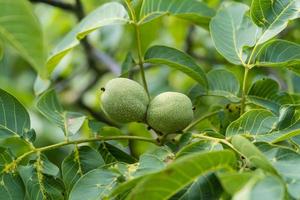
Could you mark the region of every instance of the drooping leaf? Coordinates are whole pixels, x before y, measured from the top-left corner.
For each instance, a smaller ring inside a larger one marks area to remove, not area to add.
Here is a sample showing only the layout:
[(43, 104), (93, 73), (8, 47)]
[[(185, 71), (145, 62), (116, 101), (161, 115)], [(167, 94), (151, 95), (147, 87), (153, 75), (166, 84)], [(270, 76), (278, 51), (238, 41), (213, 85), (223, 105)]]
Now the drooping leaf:
[(25, 198), (25, 190), (22, 181), (18, 175), (14, 174), (7, 174), (5, 173), (0, 175), (0, 182), (1, 180), (0, 189), (0, 199), (11, 200), (24, 200)]
[(22, 136), (26, 131), (30, 130), (30, 118), (28, 113), (22, 104), (14, 97), (10, 94), (5, 91), (0, 89), (0, 139), (2, 139), (13, 136)]
[(43, 174), (55, 177), (58, 177), (59, 175), (59, 168), (54, 164), (50, 161), (48, 159), (45, 155), (41, 155), (42, 166), (43, 166), (42, 172)]
[(190, 200), (195, 199), (200, 200), (215, 199), (219, 199), (222, 194), (223, 190), (221, 185), (218, 179), (214, 173), (209, 173), (209, 174), (201, 176), (196, 180), (194, 182), (191, 186), (187, 187), (171, 198), (169, 199), (172, 200), (179, 200), (177, 199), (184, 200)]
[(277, 35), (279, 33), (286, 27), (289, 21), (298, 17), (299, 12), (300, 4), (298, 0), (278, 0), (274, 1), (266, 0), (253, 0), (251, 6), (251, 15), (252, 19), (256, 24), (262, 28), (262, 35), (258, 38), (257, 44), (261, 44)]
[(99, 153), (95, 150), (88, 146), (83, 146), (79, 148), (74, 150), (70, 155), (65, 158), (63, 162), (61, 167), (62, 171), (62, 178), (66, 188), (67, 192), (68, 193), (69, 193), (73, 186), (81, 176), (90, 171), (104, 165), (104, 161)]
[(68, 33), (56, 47), (48, 58), (47, 65), (47, 71), (49, 75), (53, 71), (55, 67), (65, 55), (80, 43), (80, 40), (90, 33), (104, 26), (111, 25), (120, 24), (124, 24), (128, 22), (128, 14), (125, 8), (119, 3), (111, 2), (112, 3), (107, 3), (101, 6), (92, 12), (88, 15), (75, 27)]
[(245, 113), (238, 119), (230, 124), (227, 128), (226, 132), (226, 136), (229, 137), (240, 134), (249, 135), (251, 135), (255, 136), (269, 133), (276, 128), (278, 117), (276, 116), (271, 112), (267, 110), (259, 109), (255, 109), (249, 111)]
[(230, 62), (237, 65), (244, 64), (247, 58), (247, 56), (244, 51), (244, 47), (251, 47), (255, 45), (256, 40), (260, 33), (260, 29), (256, 26), (246, 14), (249, 9), (247, 5), (239, 3), (228, 3), (230, 4), (225, 4), (220, 8), (215, 17), (213, 17), (210, 23), (210, 32), (216, 48), (221, 55), (222, 55)]
[(73, 200), (92, 199), (105, 199), (105, 198), (109, 193), (116, 185), (119, 174), (107, 170), (101, 169), (96, 169), (89, 172), (80, 178), (76, 183), (71, 191), (69, 198), (69, 200)]
[(185, 19), (189, 20), (197, 24), (202, 25), (207, 25), (211, 17), (213, 17), (215, 13), (213, 9), (209, 8), (205, 3), (200, 2), (196, 0), (166, 0), (168, 1), (162, 0), (147, 0), (143, 2), (140, 13), (140, 18), (139, 23), (142, 24), (150, 21), (156, 18), (164, 15), (169, 14)]
[(231, 141), (231, 142), (234, 147), (241, 153), (242, 153), (244, 157), (250, 161), (253, 165), (257, 167), (270, 172), (274, 174), (278, 174), (277, 173), (275, 169), (261, 151), (253, 144), (248, 140), (242, 136), (238, 135), (234, 135)]
[(208, 95), (218, 96), (222, 96), (228, 99), (233, 102), (238, 102), (241, 100), (238, 96), (239, 91), (240, 87), (239, 81), (237, 79), (235, 75), (227, 70), (223, 69), (218, 69), (210, 71), (207, 75), (208, 81)]
[(201, 67), (193, 60), (193, 58), (183, 52), (173, 48), (165, 46), (151, 46), (147, 51), (145, 55), (145, 62), (156, 64), (163, 64), (181, 71), (189, 76), (195, 80), (200, 84), (205, 87), (207, 87), (207, 81), (205, 73)]
[(103, 158), (106, 164), (114, 163), (115, 162), (119, 161), (132, 164), (136, 162), (136, 159), (125, 152), (117, 147), (113, 145), (106, 142), (101, 142), (98, 148), (98, 150)]
[(267, 78), (268, 79), (262, 79), (255, 82), (254, 82), (249, 91), (246, 98), (249, 102), (268, 109), (275, 113), (278, 113), (281, 106), (286, 104), (290, 104), (294, 103), (290, 95), (284, 92), (280, 92), (279, 89), (279, 85), (275, 80)]
[(46, 53), (42, 31), (41, 27), (37, 19), (32, 10), (28, 1), (20, 0), (15, 0), (13, 1), (0, 1), (0, 38), (5, 41), (9, 42), (18, 52), (21, 56), (31, 64), (36, 71), (41, 72), (44, 66), (46, 58)]
[(277, 146), (273, 146), (267, 143), (258, 143), (258, 148), (262, 151), (272, 164), (274, 167), (283, 178), (287, 186), (288, 191), (292, 197), (296, 199), (300, 199), (300, 178), (299, 176), (300, 172), (299, 168), (300, 160), (300, 154), (290, 149), (285, 148), (281, 148)]
[(37, 101), (36, 106), (41, 113), (42, 114), (53, 123), (63, 130), (63, 131), (66, 136), (71, 135), (77, 133), (83, 124), (84, 121), (86, 117), (80, 113), (72, 112), (65, 111), (59, 101), (55, 91), (52, 89), (47, 91), (40, 96)]
[(199, 176), (208, 172), (213, 171), (224, 168), (230, 168), (234, 166), (235, 162), (235, 157), (233, 153), (229, 151), (225, 150), (226, 151), (218, 151), (206, 153), (196, 153), (189, 156), (186, 156), (168, 165), (168, 167), (161, 171), (150, 175), (140, 181), (135, 188), (131, 190), (131, 192), (126, 199), (139, 199), (150, 200), (154, 199), (159, 200), (164, 200), (169, 198), (188, 185), (192, 183), (195, 178)]
[(300, 73), (300, 45), (292, 42), (276, 39), (278, 40), (273, 40), (269, 42), (262, 46), (257, 55), (256, 60), (255, 62), (257, 66), (276, 67), (285, 67), (297, 73)]

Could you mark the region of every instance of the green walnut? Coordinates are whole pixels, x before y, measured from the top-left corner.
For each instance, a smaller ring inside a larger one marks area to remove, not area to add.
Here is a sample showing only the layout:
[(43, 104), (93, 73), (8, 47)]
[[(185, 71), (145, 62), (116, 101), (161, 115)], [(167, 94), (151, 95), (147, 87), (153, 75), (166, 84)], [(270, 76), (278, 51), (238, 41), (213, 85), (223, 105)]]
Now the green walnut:
[(186, 127), (192, 122), (193, 118), (193, 108), (191, 100), (185, 95), (181, 93), (173, 92), (166, 92), (157, 96), (150, 102), (147, 113), (147, 121), (150, 126), (155, 130), (165, 134), (175, 133), (182, 130)]
[(109, 81), (106, 85), (101, 96), (102, 108), (108, 117), (114, 121), (120, 123), (125, 123), (137, 121), (145, 121), (147, 109), (149, 103), (149, 99), (146, 92), (142, 86), (136, 82), (129, 79), (123, 78), (116, 78)]

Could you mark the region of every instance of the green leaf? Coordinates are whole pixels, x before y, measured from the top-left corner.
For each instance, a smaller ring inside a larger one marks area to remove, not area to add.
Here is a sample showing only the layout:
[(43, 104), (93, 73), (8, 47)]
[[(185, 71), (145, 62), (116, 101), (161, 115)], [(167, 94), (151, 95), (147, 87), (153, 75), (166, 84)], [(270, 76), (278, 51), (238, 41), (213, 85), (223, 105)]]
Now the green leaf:
[(0, 188), (0, 199), (7, 200), (24, 200), (25, 198), (25, 190), (22, 181), (18, 175), (12, 174), (5, 174), (7, 173), (0, 175), (0, 183), (1, 181)]
[(178, 158), (184, 156), (189, 155), (193, 153), (206, 152), (222, 150), (223, 148), (221, 144), (212, 141), (204, 140), (199, 140), (201, 141), (194, 142), (190, 144), (184, 146), (181, 150), (177, 152), (176, 157)]
[(0, 171), (1, 173), (4, 168), (5, 168), (6, 164), (8, 164), (12, 162), (12, 157), (7, 150), (8, 149), (2, 148), (0, 146)]
[(246, 97), (249, 102), (268, 109), (275, 113), (278, 113), (281, 106), (285, 104), (290, 104), (294, 103), (290, 95), (284, 92), (280, 92), (279, 87), (279, 85), (275, 80), (267, 78), (268, 79), (264, 79), (256, 81), (251, 87)]
[(48, 75), (53, 71), (55, 67), (61, 60), (64, 56), (80, 43), (80, 40), (90, 33), (104, 26), (111, 25), (120, 24), (124, 24), (128, 22), (128, 14), (124, 7), (120, 3), (112, 2), (111, 3), (107, 3), (101, 6), (92, 12), (88, 15), (76, 26), (68, 33), (56, 47), (48, 58), (47, 65), (47, 69)]
[(113, 172), (107, 170), (101, 169), (96, 169), (89, 172), (80, 178), (74, 186), (70, 193), (69, 200), (73, 200), (92, 199), (105, 199), (105, 196), (107, 196), (111, 190), (115, 187), (117, 183), (117, 179), (119, 175)]
[(208, 95), (218, 96), (222, 96), (233, 102), (237, 102), (241, 101), (238, 95), (240, 89), (240, 85), (238, 80), (235, 75), (227, 70), (223, 69), (214, 69), (216, 70), (212, 70), (207, 74), (208, 84), (209, 89), (208, 90)]
[(240, 190), (241, 190), (244, 185), (253, 177), (253, 173), (247, 172), (240, 173), (238, 172), (227, 172), (225, 173), (219, 173), (218, 176), (219, 179), (223, 188), (228, 194), (233, 195)]
[(278, 172), (284, 179), (287, 186), (288, 191), (295, 199), (299, 199), (300, 197), (300, 176), (299, 178), (300, 171), (299, 167), (300, 163), (300, 154), (289, 149), (283, 148), (281, 148), (277, 146), (273, 146), (266, 143), (258, 143), (258, 148), (262, 151), (272, 164), (274, 167)]
[(235, 136), (234, 135), (231, 141), (232, 145), (241, 153), (242, 153), (244, 157), (250, 161), (253, 165), (257, 167), (270, 172), (274, 174), (277, 174), (276, 170), (274, 168), (268, 160), (260, 150), (253, 144), (248, 140), (242, 136), (238, 135)]
[[(131, 192), (126, 199), (162, 200), (166, 200), (188, 185), (192, 183), (197, 177), (203, 174), (220, 169), (227, 169), (233, 167), (236, 161), (234, 154), (230, 151), (226, 150), (224, 151), (218, 151), (206, 153), (196, 153), (189, 156), (186, 156), (170, 164), (168, 167), (161, 171), (150, 175), (143, 179), (137, 185)], [(176, 177), (176, 179), (170, 179), (170, 177)]]
[(205, 87), (207, 86), (207, 81), (205, 73), (201, 67), (193, 60), (193, 58), (183, 52), (173, 48), (165, 46), (151, 46), (147, 51), (145, 55), (145, 62), (155, 64), (163, 64), (181, 71), (189, 76), (195, 80), (200, 84)]
[(1, 89), (0, 90), (0, 139), (1, 139), (13, 136), (23, 136), (26, 131), (30, 130), (30, 118), (28, 113), (22, 104), (14, 97), (12, 95)]
[(189, 200), (193, 199), (202, 200), (215, 199), (219, 199), (222, 194), (223, 190), (221, 185), (218, 179), (214, 173), (210, 173), (202, 176), (195, 180), (193, 184), (177, 194), (171, 198), (169, 199), (172, 200), (178, 200), (176, 199), (185, 200)]
[(261, 44), (275, 36), (287, 27), (288, 21), (294, 19), (298, 17), (300, 5), (298, 0), (278, 0), (274, 1), (266, 0), (253, 0), (251, 6), (251, 15), (252, 19), (258, 26), (262, 27), (262, 35), (258, 38), (257, 44)]
[(42, 31), (41, 27), (37, 19), (32, 10), (28, 1), (20, 0), (16, 0), (12, 1), (0, 1), (0, 38), (4, 41), (8, 42), (17, 50), (19, 54), (33, 66), (36, 71), (41, 72), (44, 66), (46, 57), (46, 53), (44, 43)]
[(232, 199), (235, 200), (243, 199), (244, 200), (266, 200), (264, 199), (284, 200), (285, 198), (285, 187), (281, 180), (277, 177), (275, 176), (255, 177), (255, 176), (237, 193), (236, 193)]
[(103, 158), (106, 164), (108, 164), (113, 163), (118, 161), (127, 163), (131, 164), (136, 162), (137, 160), (133, 157), (128, 154), (122, 150), (115, 146), (106, 142), (101, 142), (99, 146), (98, 150)]
[(57, 179), (55, 179), (49, 176), (44, 176), (43, 174), (37, 175), (41, 172), (37, 172), (36, 168), (34, 166), (30, 165), (31, 166), (19, 166), (18, 170), (26, 188), (26, 195), (27, 193), (29, 199), (41, 200), (48, 199), (62, 200), (64, 199), (63, 194), (64, 189), (62, 183)]
[(209, 8), (205, 3), (200, 2), (196, 0), (147, 0), (143, 2), (140, 13), (140, 18), (139, 23), (142, 24), (150, 21), (158, 17), (169, 14), (185, 19), (189, 20), (197, 24), (202, 25), (207, 25), (211, 17), (213, 17), (215, 13), (213, 9)]
[(251, 135), (255, 136), (269, 133), (276, 128), (278, 117), (276, 116), (271, 112), (267, 110), (259, 109), (254, 109), (245, 113), (238, 119), (230, 124), (227, 128), (226, 132), (226, 136), (229, 137), (240, 134), (249, 135)]
[(69, 193), (73, 186), (81, 176), (82, 176), (86, 173), (94, 169), (102, 166), (105, 164), (104, 161), (101, 156), (97, 151), (92, 148), (88, 146), (83, 146), (77, 149), (76, 150), (76, 146), (75, 149), (70, 155), (66, 157), (62, 163), (61, 170), (62, 168), (62, 178), (66, 188), (67, 192), (68, 193)]
[(246, 14), (249, 9), (249, 6), (239, 3), (229, 3), (224, 5), (220, 8), (215, 17), (213, 17), (210, 23), (210, 32), (216, 48), (220, 54), (226, 58), (230, 62), (237, 65), (244, 64), (247, 58), (247, 56), (244, 51), (244, 47), (250, 47), (255, 46), (256, 40), (260, 33), (260, 29), (256, 26)]
[(298, 73), (300, 73), (299, 64), (300, 66), (300, 45), (292, 42), (276, 39), (278, 40), (273, 40), (269, 42), (262, 46), (257, 55), (255, 63), (257, 66), (276, 67), (285, 67)]
[(50, 121), (55, 124), (60, 128), (61, 128), (66, 136), (72, 135), (78, 132), (86, 118), (85, 116), (80, 113), (71, 112), (65, 111), (59, 101), (55, 91), (52, 89), (47, 91), (40, 96), (37, 101), (36, 106), (41, 114), (42, 114)]
[(135, 66), (135, 62), (133, 56), (132, 57), (132, 53), (129, 52), (126, 56), (126, 57), (123, 63), (122, 62), (121, 71), (121, 77), (126, 78), (130, 78), (128, 77), (132, 74), (130, 72), (133, 67)]
[(15, 156), (19, 156), (27, 152), (32, 150), (34, 148), (32, 144), (22, 138), (17, 136), (12, 136), (14, 137), (11, 137), (3, 139), (0, 140), (0, 147), (8, 148), (13, 155)]

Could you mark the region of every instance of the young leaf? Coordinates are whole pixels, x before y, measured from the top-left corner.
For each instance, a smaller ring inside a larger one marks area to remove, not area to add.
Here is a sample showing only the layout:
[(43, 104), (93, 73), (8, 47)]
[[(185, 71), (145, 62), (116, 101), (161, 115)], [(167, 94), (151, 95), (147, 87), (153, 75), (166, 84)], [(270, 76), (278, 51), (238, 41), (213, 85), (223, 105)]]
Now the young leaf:
[(30, 130), (30, 118), (28, 113), (22, 104), (14, 97), (12, 95), (1, 89), (0, 90), (0, 139), (3, 139), (9, 137), (16, 136), (20, 136), (24, 135), (26, 131)]
[(239, 82), (234, 74), (224, 69), (217, 69), (211, 71), (207, 74), (208, 84), (208, 95), (218, 96), (222, 96), (233, 102), (239, 102), (240, 98), (237, 96), (239, 92), (240, 86)]
[(154, 64), (163, 64), (181, 71), (189, 76), (195, 80), (200, 84), (205, 87), (207, 87), (207, 79), (205, 73), (201, 67), (193, 60), (193, 58), (183, 52), (173, 48), (165, 46), (151, 46), (147, 51), (145, 55), (145, 62), (151, 63)]
[(293, 101), (290, 95), (284, 92), (280, 92), (279, 89), (279, 85), (275, 80), (267, 78), (268, 79), (264, 79), (256, 81), (251, 87), (247, 95), (247, 101), (250, 101), (249, 102), (266, 108), (277, 114), (278, 113), (281, 106), (285, 104), (293, 104)]
[(169, 1), (161, 0), (147, 0), (143, 2), (140, 13), (140, 18), (139, 23), (142, 24), (150, 21), (156, 18), (164, 15), (169, 14), (185, 19), (189, 20), (197, 24), (202, 25), (207, 25), (211, 17), (213, 17), (215, 13), (213, 9), (209, 8), (205, 3), (200, 2), (196, 0), (167, 0)]
[(224, 4), (217, 13), (215, 17), (213, 17), (210, 23), (210, 27), (211, 35), (217, 50), (222, 55), (230, 62), (237, 65), (243, 64), (244, 66), (247, 56), (243, 50), (244, 47), (250, 47), (255, 46), (256, 40), (260, 33), (260, 29), (256, 26), (246, 14), (249, 9), (248, 6), (240, 3), (231, 3), (227, 4)]
[(44, 66), (46, 58), (46, 54), (43, 37), (42, 30), (37, 18), (32, 11), (32, 10), (28, 1), (20, 0), (16, 0), (12, 1), (0, 1), (0, 38), (10, 43), (18, 52), (21, 56), (31, 64), (36, 71), (41, 72)]
[(251, 135), (255, 136), (269, 133), (276, 128), (278, 117), (276, 116), (271, 112), (267, 110), (259, 109), (255, 109), (249, 111), (245, 113), (238, 119), (230, 124), (227, 128), (226, 132), (226, 136), (229, 137), (236, 135), (242, 134)]
[(24, 186), (21, 179), (18, 175), (12, 174), (7, 174), (5, 173), (0, 175), (0, 182), (1, 180), (0, 188), (0, 199), (7, 200), (24, 200), (25, 198), (25, 191)]
[(84, 121), (86, 117), (80, 113), (70, 112), (65, 111), (59, 101), (55, 91), (52, 89), (47, 91), (40, 96), (37, 101), (36, 106), (41, 113), (42, 114), (48, 119), (55, 124), (60, 128), (61, 128), (66, 136), (70, 135), (77, 133), (83, 124)]
[(116, 185), (119, 174), (107, 170), (101, 169), (96, 169), (89, 172), (80, 178), (76, 183), (71, 191), (69, 198), (69, 200), (73, 200), (92, 199), (105, 199), (105, 198), (109, 193)]
[[(168, 167), (161, 171), (150, 175), (140, 181), (137, 185), (131, 192), (126, 199), (139, 199), (150, 200), (154, 199), (159, 200), (164, 200), (169, 198), (185, 187), (189, 184), (193, 182), (194, 179), (201, 175), (211, 171), (215, 171), (223, 168), (227, 169), (233, 167), (236, 161), (234, 154), (230, 151), (226, 150), (224, 151), (218, 151), (206, 153), (196, 153), (189, 156), (186, 156), (181, 159), (179, 159), (168, 166)], [(176, 180), (171, 178), (170, 177), (176, 178)]]
[(56, 47), (48, 58), (47, 65), (47, 69), (48, 75), (53, 71), (55, 67), (65, 55), (80, 43), (79, 41), (85, 37), (85, 36), (103, 26), (119, 24), (124, 24), (128, 22), (128, 14), (124, 7), (120, 3), (113, 2), (107, 3), (101, 6), (95, 10), (87, 16), (75, 27), (70, 31)]
[(262, 169), (270, 172), (274, 174), (277, 174), (277, 171), (275, 169), (261, 151), (253, 144), (248, 140), (242, 136), (238, 135), (234, 136), (233, 137), (231, 143), (239, 152), (243, 154), (243, 156), (247, 159), (255, 166)]
[(83, 146), (79, 148), (75, 147), (75, 149), (70, 155), (65, 158), (63, 162), (61, 167), (62, 171), (62, 178), (66, 188), (67, 193), (69, 193), (73, 186), (81, 176), (82, 176), (86, 173), (94, 169), (102, 166), (105, 164), (103, 159), (99, 153), (95, 150), (88, 146)]
[(295, 73), (300, 73), (299, 65), (300, 63), (300, 45), (292, 42), (276, 39), (278, 40), (273, 40), (269, 42), (268, 42), (260, 49), (256, 58), (256, 66), (277, 67), (286, 67), (291, 70), (297, 72)]
[(236, 172), (227, 172), (225, 173), (220, 173), (218, 174), (218, 178), (220, 181), (223, 188), (228, 194), (233, 195), (240, 190), (241, 190), (244, 185), (253, 177), (253, 173), (249, 172), (242, 172), (244, 173)]
[(298, 17), (300, 5), (298, 0), (279, 0), (275, 1), (265, 0), (253, 0), (251, 6), (251, 15), (252, 19), (258, 26), (262, 27), (262, 35), (258, 38), (257, 44), (261, 44), (275, 36), (283, 30), (287, 25), (289, 20), (294, 19)]

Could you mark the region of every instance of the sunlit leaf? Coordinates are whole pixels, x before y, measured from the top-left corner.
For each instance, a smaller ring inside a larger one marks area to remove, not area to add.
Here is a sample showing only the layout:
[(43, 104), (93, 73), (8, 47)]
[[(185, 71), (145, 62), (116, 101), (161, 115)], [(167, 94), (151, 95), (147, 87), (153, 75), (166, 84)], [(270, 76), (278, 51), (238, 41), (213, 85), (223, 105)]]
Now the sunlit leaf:
[(120, 24), (124, 24), (128, 22), (128, 14), (124, 7), (120, 3), (113, 2), (107, 3), (101, 6), (92, 12), (88, 15), (75, 27), (68, 33), (56, 47), (48, 58), (47, 65), (47, 70), (49, 75), (53, 71), (55, 67), (65, 55), (80, 43), (80, 40), (90, 33), (104, 26), (111, 25)]
[(225, 172), (227, 173), (222, 173), (218, 174), (218, 177), (224, 189), (228, 194), (233, 195), (240, 190), (241, 190), (244, 185), (253, 177), (253, 173), (249, 172), (245, 172), (241, 173), (237, 172)]
[(260, 33), (260, 29), (256, 26), (246, 14), (249, 9), (247, 5), (239, 3), (230, 3), (228, 4), (224, 4), (219, 10), (215, 17), (213, 17), (210, 23), (210, 27), (211, 35), (217, 50), (222, 55), (230, 62), (237, 65), (244, 64), (247, 58), (247, 56), (244, 51), (244, 47), (250, 47), (256, 44), (256, 40)]
[(198, 82), (203, 86), (206, 87), (207, 85), (207, 81), (205, 73), (201, 67), (195, 62), (193, 58), (183, 52), (173, 48), (165, 46), (151, 46), (147, 51), (145, 55), (145, 62), (149, 63), (158, 64), (163, 64), (181, 71), (189, 76)]
[(140, 14), (140, 19), (139, 23), (145, 23), (150, 21), (158, 17), (169, 14), (185, 19), (189, 20), (197, 24), (203, 25), (207, 25), (210, 19), (210, 18), (214, 16), (214, 10), (208, 7), (205, 3), (194, 0), (147, 0), (143, 2)]
[(33, 66), (36, 71), (42, 72), (46, 59), (46, 54), (43, 37), (42, 30), (37, 18), (34, 14), (32, 10), (28, 1), (20, 0), (15, 0), (11, 1), (0, 1), (0, 38), (8, 42), (17, 50), (19, 54)]

